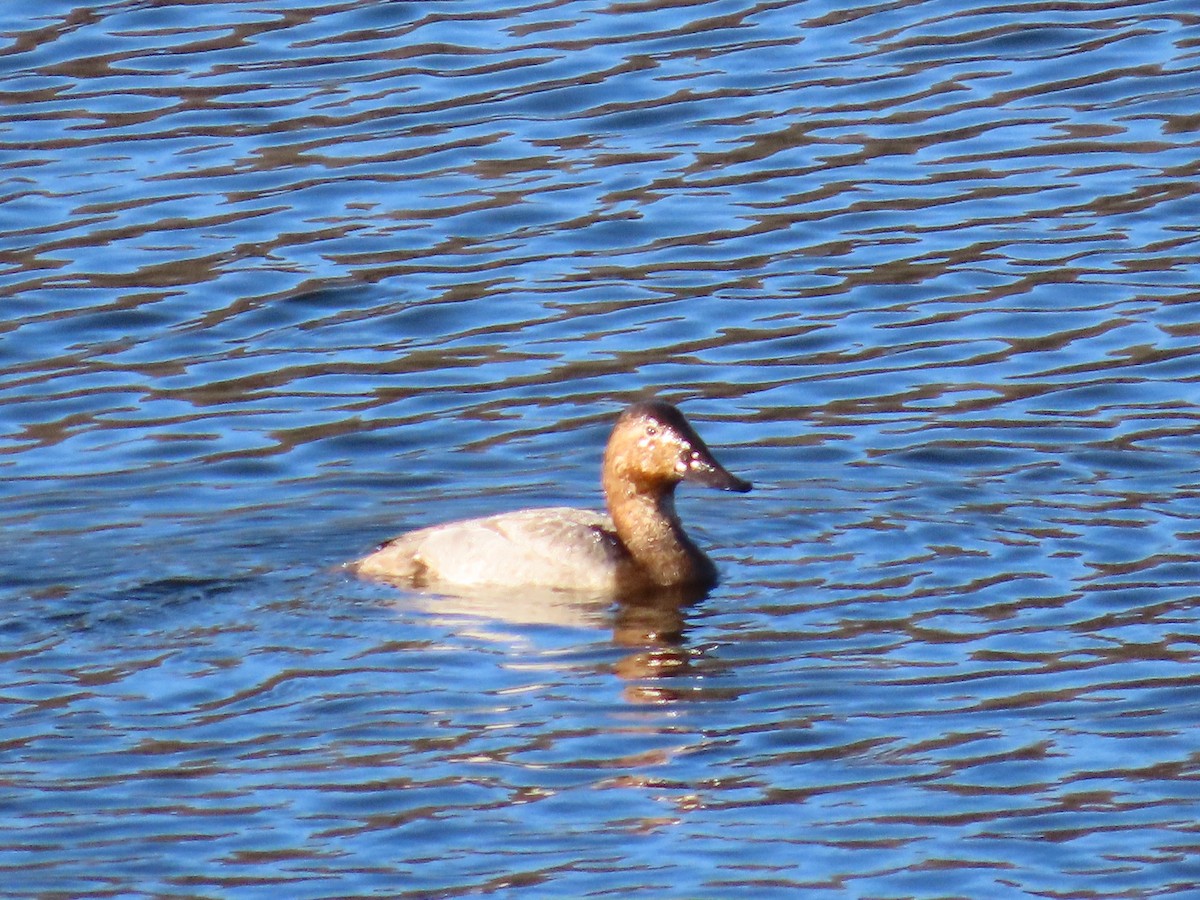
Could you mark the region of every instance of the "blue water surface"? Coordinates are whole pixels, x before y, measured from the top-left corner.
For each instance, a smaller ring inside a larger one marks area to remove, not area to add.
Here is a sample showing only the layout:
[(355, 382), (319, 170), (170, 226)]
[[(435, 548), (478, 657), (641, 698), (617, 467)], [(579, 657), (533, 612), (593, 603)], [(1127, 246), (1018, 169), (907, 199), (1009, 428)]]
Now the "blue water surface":
[[(1197, 764), (1200, 312), (1200, 65), (1194, 9), (1181, 1), (839, 6), (816, 2), (473, 3), (307, 2), (40, 4), (0, 27), (0, 770), (0, 894), (18, 898), (703, 897), (1188, 897), (1200, 889)], [(726, 466), (757, 484), (749, 496), (683, 491), (679, 512), (722, 569), (722, 584), (694, 604), (585, 603), (528, 596), (441, 598), (353, 580), (341, 566), (406, 528), (534, 504), (599, 506), (598, 467), (609, 425), (623, 404), (652, 394), (678, 402)]]

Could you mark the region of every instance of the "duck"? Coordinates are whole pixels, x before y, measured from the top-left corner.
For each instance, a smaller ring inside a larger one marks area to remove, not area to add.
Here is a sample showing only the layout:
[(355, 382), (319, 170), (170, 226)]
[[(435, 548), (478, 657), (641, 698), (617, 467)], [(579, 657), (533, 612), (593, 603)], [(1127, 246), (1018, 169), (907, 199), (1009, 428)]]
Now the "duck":
[(604, 597), (633, 596), (656, 590), (686, 588), (706, 591), (717, 583), (717, 567), (686, 533), (675, 508), (675, 489), (682, 481), (745, 494), (753, 486), (722, 466), (680, 411), (666, 401), (652, 400), (629, 405), (617, 418), (604, 450), (601, 480), (607, 512), (567, 507), (532, 508), (434, 525), (403, 534), (348, 565), (359, 577), (425, 591), (455, 593), (520, 589), (581, 592)]

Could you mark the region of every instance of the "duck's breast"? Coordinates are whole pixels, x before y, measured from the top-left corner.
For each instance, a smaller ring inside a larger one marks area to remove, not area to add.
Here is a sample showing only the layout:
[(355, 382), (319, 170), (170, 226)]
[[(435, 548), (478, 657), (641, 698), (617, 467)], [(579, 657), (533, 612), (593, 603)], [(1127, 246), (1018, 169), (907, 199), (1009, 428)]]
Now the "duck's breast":
[(535, 586), (584, 591), (615, 591), (623, 568), (629, 565), (629, 556), (616, 536), (609, 516), (592, 511), (561, 507), (532, 509), (434, 526), (404, 535), (357, 563), (359, 574), (423, 586)]

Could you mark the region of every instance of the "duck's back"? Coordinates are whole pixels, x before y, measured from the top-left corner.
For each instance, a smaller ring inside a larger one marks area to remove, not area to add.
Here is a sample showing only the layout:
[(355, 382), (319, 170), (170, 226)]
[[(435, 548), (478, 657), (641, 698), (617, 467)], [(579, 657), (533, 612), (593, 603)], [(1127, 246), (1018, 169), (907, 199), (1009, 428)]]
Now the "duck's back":
[(527, 585), (593, 592), (614, 592), (631, 562), (607, 515), (595, 511), (558, 507), (532, 509), (434, 526), (405, 534), (355, 564), (359, 574), (414, 586), (517, 586)]

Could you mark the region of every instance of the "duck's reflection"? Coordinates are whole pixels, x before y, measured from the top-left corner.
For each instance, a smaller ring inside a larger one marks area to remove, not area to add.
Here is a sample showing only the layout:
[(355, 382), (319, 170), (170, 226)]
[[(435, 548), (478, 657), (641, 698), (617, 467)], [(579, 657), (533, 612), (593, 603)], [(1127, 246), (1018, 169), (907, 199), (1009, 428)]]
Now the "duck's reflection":
[(620, 599), (613, 612), (613, 638), (615, 645), (632, 650), (615, 662), (614, 672), (628, 683), (624, 691), (627, 701), (639, 703), (661, 703), (680, 699), (683, 693), (672, 686), (672, 678), (685, 674), (691, 666), (692, 656), (686, 644), (687, 610), (705, 595), (705, 591), (674, 588), (659, 592)]
[(546, 590), (476, 592), (470, 595), (415, 595), (416, 604), (429, 614), (453, 616), (457, 633), (510, 642), (528, 627), (545, 625), (590, 630), (611, 628), (613, 645), (627, 651), (612, 666), (612, 672), (629, 683), (624, 695), (633, 702), (660, 702), (679, 698), (680, 692), (671, 689), (668, 679), (688, 672), (693, 656), (686, 644), (689, 610), (709, 593), (704, 588), (672, 587), (622, 596), (617, 599)]

